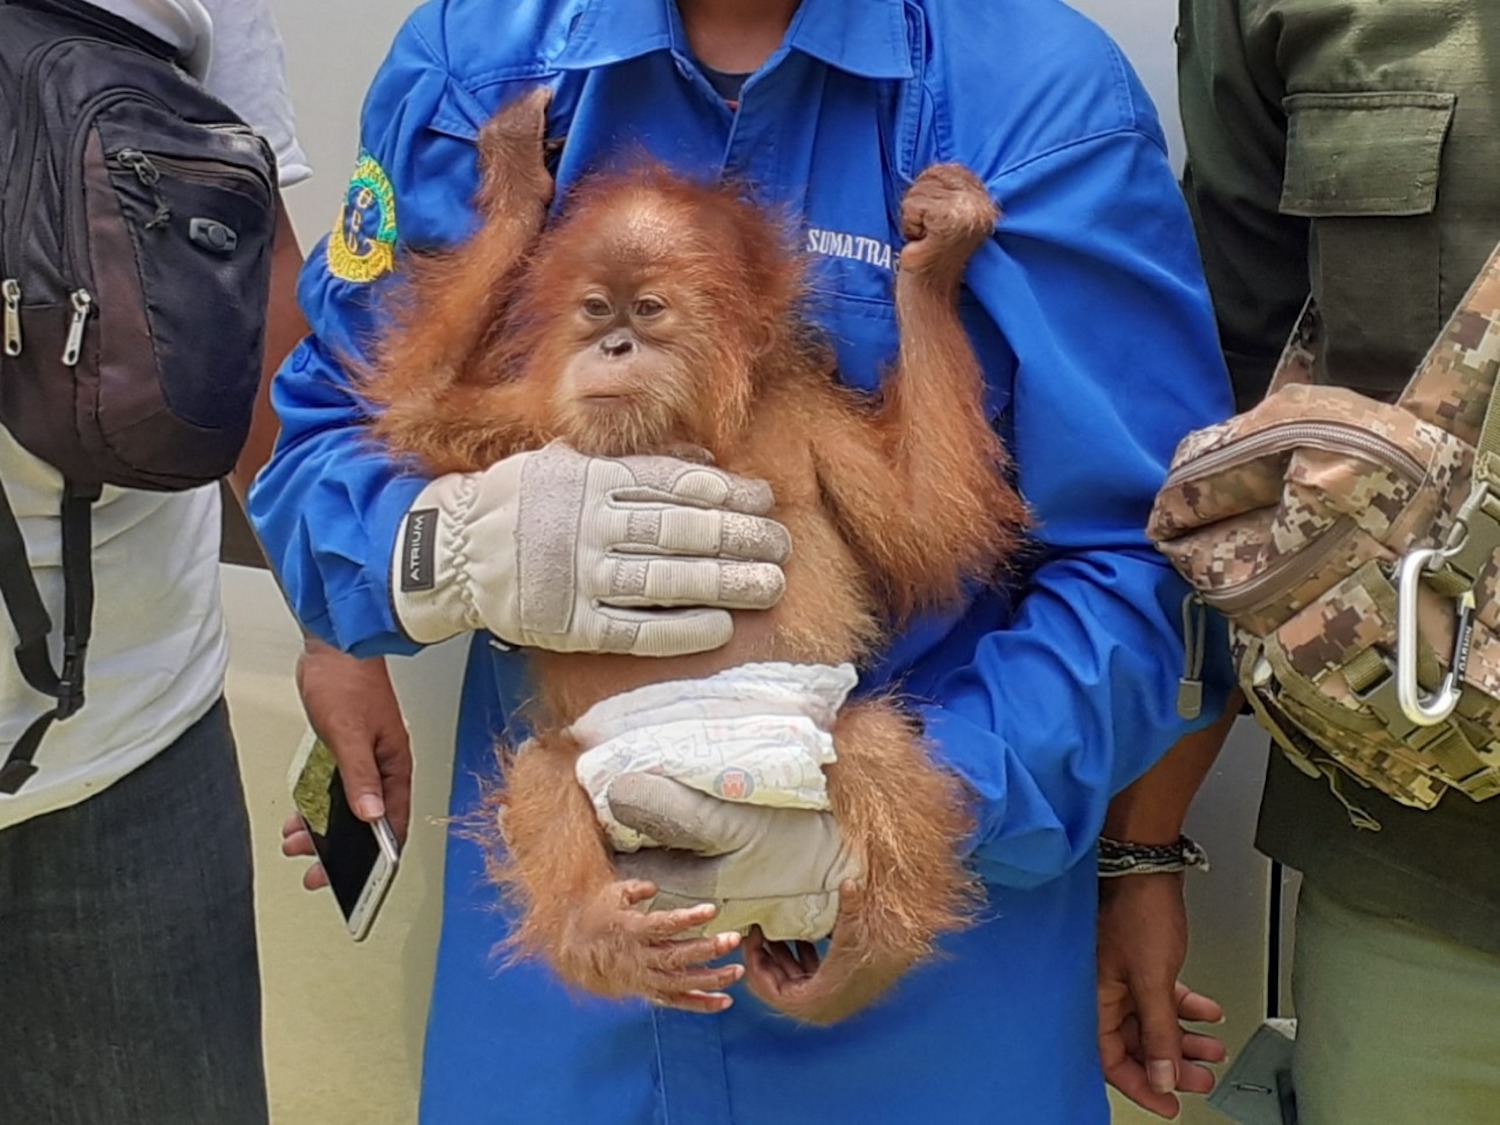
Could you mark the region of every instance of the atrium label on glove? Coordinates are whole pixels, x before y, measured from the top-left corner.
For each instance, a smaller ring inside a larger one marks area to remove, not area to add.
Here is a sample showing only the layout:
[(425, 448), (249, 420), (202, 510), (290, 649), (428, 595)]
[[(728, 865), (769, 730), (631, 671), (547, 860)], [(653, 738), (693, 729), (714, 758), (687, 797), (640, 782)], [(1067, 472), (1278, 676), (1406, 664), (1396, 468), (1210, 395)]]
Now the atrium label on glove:
[(403, 593), (430, 591), (436, 587), (436, 540), (439, 511), (436, 507), (411, 512), (407, 518), (403, 542), (401, 588)]

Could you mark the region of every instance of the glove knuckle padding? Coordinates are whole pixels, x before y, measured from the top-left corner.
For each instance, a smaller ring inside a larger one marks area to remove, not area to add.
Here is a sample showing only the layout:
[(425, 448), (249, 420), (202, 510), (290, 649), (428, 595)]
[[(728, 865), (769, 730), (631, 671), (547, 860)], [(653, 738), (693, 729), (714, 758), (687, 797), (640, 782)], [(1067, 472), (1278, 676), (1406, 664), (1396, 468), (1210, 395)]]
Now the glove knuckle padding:
[(720, 554), (723, 543), (724, 515), (718, 511), (678, 506), (661, 510), (659, 522), (659, 544), (663, 549), (679, 553), (713, 558)]
[[(433, 582), (421, 591), (402, 589), (394, 565), (392, 591), (398, 617), (412, 639), (429, 644), (483, 626), (508, 643), (553, 650), (668, 656), (716, 650), (732, 639), (733, 621), (725, 609), (766, 609), (778, 602), (785, 585), (778, 563), (790, 548), (785, 528), (747, 512), (770, 510), (770, 487), (707, 467), (666, 457), (593, 458), (557, 442), (538, 450), (513, 456), (480, 473), (450, 475), (431, 482), (413, 505), (408, 521), (417, 529), (416, 513), (436, 508)], [(666, 612), (609, 613), (608, 607), (668, 607)], [(407, 530), (404, 523), (395, 549), (399, 560)], [(670, 607), (703, 607), (695, 611), (670, 612)]]
[(649, 563), (646, 570), (644, 594), (652, 603), (666, 605), (716, 605), (719, 601), (719, 564), (707, 561), (697, 561), (658, 559)]

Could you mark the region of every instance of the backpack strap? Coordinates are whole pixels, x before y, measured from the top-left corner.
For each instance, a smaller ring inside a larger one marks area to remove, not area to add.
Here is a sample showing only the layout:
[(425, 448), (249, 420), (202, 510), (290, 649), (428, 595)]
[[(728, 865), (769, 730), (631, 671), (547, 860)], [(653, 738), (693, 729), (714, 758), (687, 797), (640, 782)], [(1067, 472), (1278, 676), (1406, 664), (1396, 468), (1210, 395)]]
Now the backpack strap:
[(1306, 300), (1290, 334), (1266, 394), (1267, 398), (1289, 385), (1312, 385), (1314, 365), (1321, 334), (1321, 319), (1314, 299), (1310, 295)]
[(1449, 431), (1481, 450), (1500, 451), (1500, 418), (1493, 403), (1497, 367), (1500, 363), (1500, 246), (1495, 248), (1430, 348), (1400, 398), (1400, 405), (1420, 418)]
[(127, 20), (83, 0), (0, 0), (0, 7), (6, 4), (65, 17), (86, 25), (100, 37), (121, 44), (135, 47), (166, 62), (175, 62), (180, 52), (175, 47)]
[(1424, 420), (1444, 428), (1475, 447), (1471, 493), (1458, 510), (1446, 546), (1430, 566), (1428, 578), (1444, 595), (1455, 596), (1471, 590), (1500, 547), (1500, 378), (1500, 250), (1497, 246), (1424, 360), (1399, 401), (1402, 406)]
[(62, 506), (62, 558), (65, 594), (62, 671), (53, 669), (47, 643), (53, 627), (36, 585), (19, 525), (3, 487), (0, 483), (0, 592), (17, 634), (16, 658), (24, 679), (35, 690), (58, 699), (57, 707), (32, 723), (16, 743), (0, 771), (0, 794), (13, 795), (38, 771), (32, 761), (43, 738), (53, 723), (73, 716), (84, 703), (84, 664), (91, 635), (94, 604), (94, 586), (91, 562), (92, 540), (92, 506), (101, 493), (98, 485), (81, 486), (66, 481)]

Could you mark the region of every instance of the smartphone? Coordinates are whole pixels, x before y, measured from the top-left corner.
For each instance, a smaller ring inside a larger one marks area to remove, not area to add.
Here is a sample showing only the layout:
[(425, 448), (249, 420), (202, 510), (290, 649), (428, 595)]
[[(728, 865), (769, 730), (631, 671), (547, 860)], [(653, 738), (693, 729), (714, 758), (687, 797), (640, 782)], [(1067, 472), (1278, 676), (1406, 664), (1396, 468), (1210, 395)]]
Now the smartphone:
[(1298, 1112), (1292, 1076), (1297, 1024), (1293, 1019), (1271, 1019), (1263, 1022), (1246, 1046), (1238, 1052), (1232, 1065), (1207, 1100), (1209, 1105), (1231, 1120), (1246, 1125), (1298, 1125)]
[(296, 811), (307, 828), (347, 928), (355, 941), (364, 941), (397, 873), (400, 847), (386, 818), (372, 825), (359, 819), (349, 806), (333, 752), (310, 730), (294, 758), (288, 778)]

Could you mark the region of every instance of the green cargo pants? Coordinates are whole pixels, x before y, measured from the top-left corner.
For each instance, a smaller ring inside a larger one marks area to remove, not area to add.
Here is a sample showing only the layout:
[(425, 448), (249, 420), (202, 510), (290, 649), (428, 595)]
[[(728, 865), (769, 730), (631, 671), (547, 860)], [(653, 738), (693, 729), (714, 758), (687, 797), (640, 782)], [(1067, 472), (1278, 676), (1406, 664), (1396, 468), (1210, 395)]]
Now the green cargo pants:
[(1429, 930), (1348, 904), (1322, 888), (1304, 883), (1298, 909), (1293, 985), (1298, 1021), (1294, 1069), (1300, 1125), (1495, 1125), (1500, 1122), (1500, 958), (1451, 941)]

